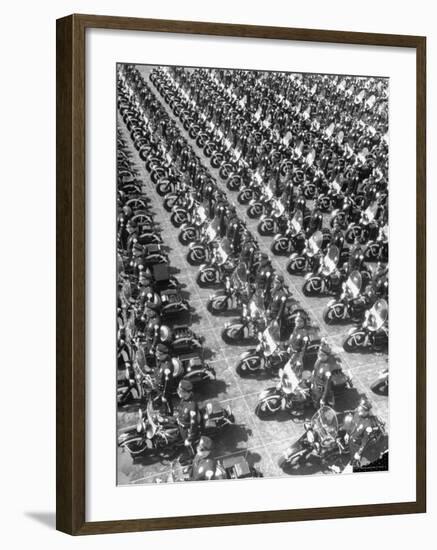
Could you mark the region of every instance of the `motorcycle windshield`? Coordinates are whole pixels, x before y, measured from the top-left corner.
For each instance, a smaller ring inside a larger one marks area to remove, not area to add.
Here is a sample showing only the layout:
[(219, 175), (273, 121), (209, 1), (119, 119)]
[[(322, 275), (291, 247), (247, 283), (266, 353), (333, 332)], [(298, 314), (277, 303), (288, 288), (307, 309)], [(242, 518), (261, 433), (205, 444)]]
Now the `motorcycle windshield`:
[(322, 245), (323, 239), (322, 231), (318, 230), (310, 237), (308, 243), (308, 247), (310, 251), (312, 254), (316, 254), (320, 249)]
[(292, 232), (296, 235), (297, 234), (301, 231), (303, 223), (303, 216), (302, 211), (298, 208), (293, 216), (290, 223), (291, 223), (291, 228)]
[(352, 298), (356, 298), (359, 294), (361, 289), (362, 283), (362, 279), (361, 275), (359, 271), (353, 271), (349, 276), (346, 282), (346, 287)]
[(217, 229), (216, 229), (214, 221), (210, 223), (206, 229), (205, 233), (207, 237), (210, 241), (213, 241), (215, 238), (217, 234)]
[(365, 212), (365, 216), (368, 221), (368, 222), (372, 222), (375, 218), (378, 207), (378, 203), (374, 202), (366, 208)]
[(369, 311), (367, 321), (367, 326), (370, 331), (377, 331), (383, 326), (386, 321), (388, 317), (388, 306), (387, 302), (383, 299), (378, 299)]
[(321, 444), (328, 444), (334, 441), (337, 435), (339, 426), (336, 412), (331, 407), (323, 406), (315, 413), (311, 420), (311, 425), (312, 429), (319, 437)]
[(204, 205), (200, 205), (197, 210), (197, 215), (200, 222), (201, 223), (203, 223), (207, 218), (207, 217)]
[(337, 246), (333, 245), (329, 249), (328, 253), (324, 257), (323, 264), (324, 262), (324, 267), (323, 271), (325, 275), (331, 274), (335, 269), (339, 260), (339, 250)]

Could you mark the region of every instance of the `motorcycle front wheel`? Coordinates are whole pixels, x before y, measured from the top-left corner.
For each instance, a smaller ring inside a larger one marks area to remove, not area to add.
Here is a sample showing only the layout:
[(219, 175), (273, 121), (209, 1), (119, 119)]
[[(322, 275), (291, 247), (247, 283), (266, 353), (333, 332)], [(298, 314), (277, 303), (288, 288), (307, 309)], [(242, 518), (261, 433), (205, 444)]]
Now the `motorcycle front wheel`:
[(271, 217), (261, 221), (258, 225), (258, 231), (261, 236), (269, 236), (273, 235), (275, 229), (274, 222)]
[(217, 280), (216, 273), (215, 269), (211, 268), (206, 268), (198, 273), (196, 280), (197, 284), (202, 288), (213, 287), (217, 286), (220, 283)]
[(244, 358), (239, 361), (236, 366), (236, 372), (242, 377), (249, 376), (258, 372), (261, 368), (261, 360), (259, 355), (255, 354)]
[(194, 227), (190, 226), (181, 230), (178, 237), (179, 242), (183, 245), (186, 246), (192, 242), (196, 239), (196, 231)]
[(327, 307), (323, 312), (323, 319), (325, 323), (331, 325), (340, 322), (346, 318), (346, 306), (341, 302), (337, 302)]
[(241, 343), (244, 338), (244, 325), (239, 323), (238, 324), (234, 324), (224, 327), (221, 334), (222, 338), (224, 342), (230, 345), (235, 345)]
[(351, 353), (359, 351), (364, 348), (365, 340), (365, 332), (361, 330), (358, 330), (347, 336), (343, 343), (343, 347), (345, 351)]
[(266, 400), (259, 401), (255, 409), (255, 414), (261, 419), (263, 419), (273, 415), (281, 410), (281, 398), (278, 396), (274, 396)]
[(285, 255), (288, 253), (289, 249), (289, 244), (288, 239), (284, 237), (284, 238), (279, 239), (272, 242), (271, 249), (272, 253), (276, 255)]
[(305, 296), (310, 297), (320, 295), (322, 292), (322, 280), (318, 277), (313, 277), (307, 280), (306, 280), (303, 286), (302, 290)]
[(193, 266), (200, 265), (205, 262), (206, 256), (206, 251), (204, 247), (202, 246), (196, 246), (189, 250), (188, 254), (187, 255), (187, 260), (189, 264)]
[(304, 272), (306, 267), (306, 260), (304, 256), (297, 256), (293, 258), (287, 263), (287, 264), (286, 268), (288, 272), (289, 273), (293, 275), (298, 274), (300, 274)]

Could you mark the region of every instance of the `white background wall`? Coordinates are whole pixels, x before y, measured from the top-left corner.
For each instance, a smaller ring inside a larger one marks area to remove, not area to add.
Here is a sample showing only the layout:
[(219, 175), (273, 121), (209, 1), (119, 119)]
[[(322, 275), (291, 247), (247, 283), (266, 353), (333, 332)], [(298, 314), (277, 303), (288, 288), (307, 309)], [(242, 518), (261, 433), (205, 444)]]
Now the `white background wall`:
[[(428, 442), (429, 456), (429, 512), (425, 515), (239, 527), (80, 538), (72, 538), (54, 531), (55, 487), (55, 97), (55, 19), (74, 12), (190, 20), (228, 22), (423, 35), (428, 37), (428, 213), (429, 222), (428, 281), (437, 280), (437, 260), (432, 238), (437, 229), (437, 195), (435, 190), (436, 162), (432, 155), (437, 146), (436, 98), (437, 94), (437, 18), (431, 1), (402, 2), (398, 0), (355, 2), (340, 0), (303, 2), (222, 0), (214, 3), (172, 0), (152, 2), (107, 0), (102, 7), (97, 0), (75, 1), (59, 0), (51, 5), (17, 0), (3, 5), (0, 53), (2, 75), (0, 89), (2, 115), (0, 119), (2, 201), (0, 214), (2, 298), (0, 302), (2, 331), (2, 392), (0, 417), (3, 425), (0, 458), (0, 492), (2, 503), (0, 539), (6, 549), (36, 546), (46, 548), (97, 548), (99, 544), (112, 549), (129, 543), (152, 547), (173, 545), (179, 548), (217, 548), (249, 544), (254, 548), (274, 547), (373, 548), (409, 548), (422, 543), (436, 531), (437, 507), (435, 414), (437, 405), (430, 391)], [(436, 387), (436, 347), (433, 340), (437, 327), (432, 305), (436, 303), (436, 292), (428, 285), (429, 388)]]

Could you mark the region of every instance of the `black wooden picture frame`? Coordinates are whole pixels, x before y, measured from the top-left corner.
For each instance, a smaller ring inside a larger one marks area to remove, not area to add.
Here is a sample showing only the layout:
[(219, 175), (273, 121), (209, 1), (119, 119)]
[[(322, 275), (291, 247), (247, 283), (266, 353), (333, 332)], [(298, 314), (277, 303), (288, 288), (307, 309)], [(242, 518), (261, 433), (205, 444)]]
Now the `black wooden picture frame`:
[[(74, 535), (280, 522), (426, 512), (426, 230), (426, 43), (425, 37), (271, 27), (86, 15), (71, 15), (57, 21), (57, 291), (57, 530)], [(90, 28), (254, 38), (381, 46), (413, 49), (416, 53), (417, 119), (416, 139), (417, 169), (416, 182), (417, 204), (417, 347), (416, 374), (417, 378), (416, 443), (416, 499), (410, 502), (238, 513), (96, 522), (87, 522), (85, 511), (85, 433), (86, 421), (85, 398), (85, 260), (86, 253), (85, 222), (85, 31)]]

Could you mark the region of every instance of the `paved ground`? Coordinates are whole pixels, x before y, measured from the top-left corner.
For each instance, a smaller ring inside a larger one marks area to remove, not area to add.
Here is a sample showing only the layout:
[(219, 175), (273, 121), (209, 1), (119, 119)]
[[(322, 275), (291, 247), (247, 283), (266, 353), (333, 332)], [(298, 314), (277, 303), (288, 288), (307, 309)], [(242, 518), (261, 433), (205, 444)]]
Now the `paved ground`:
[[(269, 379), (241, 379), (235, 372), (235, 365), (240, 354), (248, 348), (225, 345), (220, 336), (221, 330), (228, 318), (211, 316), (206, 308), (206, 300), (213, 291), (199, 288), (195, 280), (199, 268), (190, 266), (186, 260), (187, 249), (177, 241), (178, 232), (169, 221), (169, 214), (163, 209), (161, 198), (157, 195), (141, 160), (132, 146), (134, 164), (139, 169), (147, 194), (151, 197), (156, 217), (161, 223), (164, 242), (170, 247), (170, 261), (177, 271), (176, 275), (183, 286), (183, 290), (194, 310), (192, 328), (205, 338), (208, 360), (216, 370), (217, 380), (203, 387), (197, 398), (202, 401), (213, 399), (225, 405), (230, 405), (236, 418), (237, 425), (229, 429), (218, 444), (216, 451), (217, 457), (244, 453), (250, 463), (256, 465), (266, 477), (287, 475), (276, 466), (279, 455), (290, 443), (301, 435), (303, 429), (301, 423), (292, 421), (286, 413), (271, 420), (260, 421), (253, 412), (260, 392), (264, 389), (273, 385), (276, 381)], [(149, 80), (149, 84), (171, 117), (175, 120), (197, 154), (235, 205), (239, 216), (245, 220), (260, 244), (261, 249), (269, 254), (277, 271), (282, 273), (289, 287), (320, 328), (321, 335), (326, 335), (331, 343), (338, 346), (344, 369), (351, 374), (356, 389), (348, 393), (347, 401), (338, 403), (338, 408), (350, 408), (356, 405), (359, 393), (366, 393), (373, 403), (375, 412), (388, 426), (388, 397), (374, 395), (369, 388), (381, 369), (386, 367), (386, 354), (347, 354), (341, 347), (344, 336), (350, 325), (328, 326), (323, 322), (322, 313), (329, 298), (307, 298), (301, 293), (302, 277), (289, 275), (285, 268), (288, 258), (274, 257), (270, 252), (271, 237), (260, 237), (256, 230), (257, 220), (250, 220), (246, 214), (246, 208), (236, 201), (236, 194), (228, 191), (219, 178), (218, 171), (210, 167), (209, 161), (186, 132)], [(118, 482), (122, 484), (150, 482), (169, 471), (170, 465), (168, 461), (161, 462), (138, 460), (134, 463), (127, 453), (119, 449), (118, 462)], [(135, 422), (134, 407), (127, 406), (118, 412), (119, 427)], [(120, 117), (119, 126), (129, 143), (131, 139)], [(150, 67), (139, 66), (140, 71), (147, 79), (150, 72)]]

